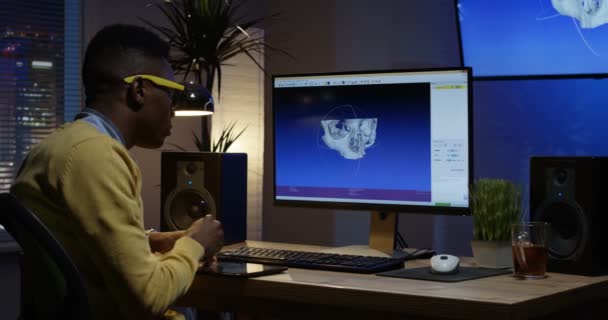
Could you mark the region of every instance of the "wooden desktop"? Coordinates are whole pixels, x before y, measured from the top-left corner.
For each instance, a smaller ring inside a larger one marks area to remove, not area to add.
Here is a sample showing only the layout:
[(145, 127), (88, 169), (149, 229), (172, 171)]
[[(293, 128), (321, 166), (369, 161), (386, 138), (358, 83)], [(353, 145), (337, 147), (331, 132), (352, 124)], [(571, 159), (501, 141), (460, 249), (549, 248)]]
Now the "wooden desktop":
[[(192, 286), (178, 304), (212, 310), (244, 312), (255, 315), (265, 315), (272, 319), (443, 319), (521, 319), (574, 317), (578, 320), (594, 318), (599, 311), (603, 311), (602, 304), (608, 302), (608, 276), (590, 277), (550, 273), (547, 278), (539, 280), (520, 280), (508, 275), (504, 275), (452, 283), (390, 278), (373, 275), (311, 270), (290, 268), (286, 273), (247, 279), (230, 278), (208, 275), (197, 275)], [(246, 246), (369, 255), (384, 255), (376, 250), (356, 246), (341, 248), (333, 248), (253, 241), (248, 241), (234, 246)], [(406, 261), (406, 268), (428, 266), (428, 260)], [(463, 258), (462, 266), (472, 265), (471, 258)]]

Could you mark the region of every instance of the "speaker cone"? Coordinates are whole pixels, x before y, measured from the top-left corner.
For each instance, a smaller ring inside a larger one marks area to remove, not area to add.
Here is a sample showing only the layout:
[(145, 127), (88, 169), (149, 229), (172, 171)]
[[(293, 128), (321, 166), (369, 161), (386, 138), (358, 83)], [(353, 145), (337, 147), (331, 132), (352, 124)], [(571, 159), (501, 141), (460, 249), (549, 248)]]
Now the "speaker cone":
[(173, 230), (183, 230), (188, 228), (192, 223), (208, 214), (216, 216), (216, 208), (214, 200), (207, 190), (203, 189), (199, 190), (193, 189), (185, 189), (183, 190), (175, 191), (170, 194), (165, 202), (164, 219), (168, 226)]
[(586, 220), (582, 210), (578, 205), (564, 202), (553, 202), (541, 209), (538, 220), (550, 223), (550, 230), (548, 236), (548, 253), (552, 258), (566, 260), (576, 260), (582, 253), (587, 241), (588, 229)]

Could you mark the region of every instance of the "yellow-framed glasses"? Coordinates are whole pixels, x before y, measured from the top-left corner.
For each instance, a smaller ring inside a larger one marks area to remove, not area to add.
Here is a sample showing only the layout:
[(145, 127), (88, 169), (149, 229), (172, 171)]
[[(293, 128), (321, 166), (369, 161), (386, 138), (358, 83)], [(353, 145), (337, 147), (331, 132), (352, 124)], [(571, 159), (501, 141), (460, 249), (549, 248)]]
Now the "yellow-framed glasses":
[(137, 78), (147, 79), (157, 85), (177, 90), (179, 91), (173, 97), (173, 103), (172, 108), (176, 116), (201, 116), (213, 114), (214, 110), (214, 102), (212, 96), (206, 88), (197, 84), (189, 84), (185, 85), (157, 76), (146, 74), (140, 74), (127, 77), (123, 79), (126, 83), (131, 84)]
[(136, 78), (140, 78), (149, 80), (156, 84), (157, 85), (166, 87), (182, 91), (184, 90), (184, 85), (178, 83), (164, 78), (152, 75), (145, 74), (141, 74), (139, 75), (135, 75), (127, 77), (123, 79), (126, 83), (131, 84)]

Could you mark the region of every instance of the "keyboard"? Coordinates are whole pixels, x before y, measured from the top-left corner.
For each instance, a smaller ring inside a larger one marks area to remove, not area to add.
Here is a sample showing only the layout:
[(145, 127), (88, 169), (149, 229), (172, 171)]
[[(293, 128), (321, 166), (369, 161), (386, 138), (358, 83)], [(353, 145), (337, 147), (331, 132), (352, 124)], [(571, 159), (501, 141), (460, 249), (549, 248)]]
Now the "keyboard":
[(256, 263), (272, 265), (278, 265), (297, 268), (337, 271), (357, 273), (376, 273), (394, 269), (403, 268), (404, 264), (405, 258), (374, 257), (372, 256), (348, 255), (329, 253), (299, 251), (250, 247), (241, 247), (236, 249), (220, 252), (217, 257), (221, 261), (230, 261)]

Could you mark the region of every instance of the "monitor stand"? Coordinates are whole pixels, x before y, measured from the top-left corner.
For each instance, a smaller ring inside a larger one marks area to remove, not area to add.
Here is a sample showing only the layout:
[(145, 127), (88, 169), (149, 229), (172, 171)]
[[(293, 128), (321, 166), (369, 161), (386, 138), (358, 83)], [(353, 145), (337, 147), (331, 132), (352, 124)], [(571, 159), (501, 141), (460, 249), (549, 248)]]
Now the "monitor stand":
[(408, 255), (408, 252), (399, 250), (395, 250), (395, 237), (397, 234), (397, 229), (399, 213), (397, 212), (388, 212), (372, 211), (371, 221), (369, 227), (369, 248), (385, 253), (394, 258), (400, 258)]
[(398, 212), (385, 212), (373, 211), (371, 214), (370, 233), (369, 240), (369, 248), (383, 252), (392, 256), (394, 256), (395, 250), (395, 237), (397, 232)]
[(395, 250), (395, 237), (397, 230), (398, 212), (387, 212), (371, 211), (371, 218), (369, 238), (369, 245), (352, 245), (334, 248), (323, 252), (329, 252), (341, 254), (346, 254), (372, 256), (380, 256), (401, 257), (408, 254), (406, 252)]

